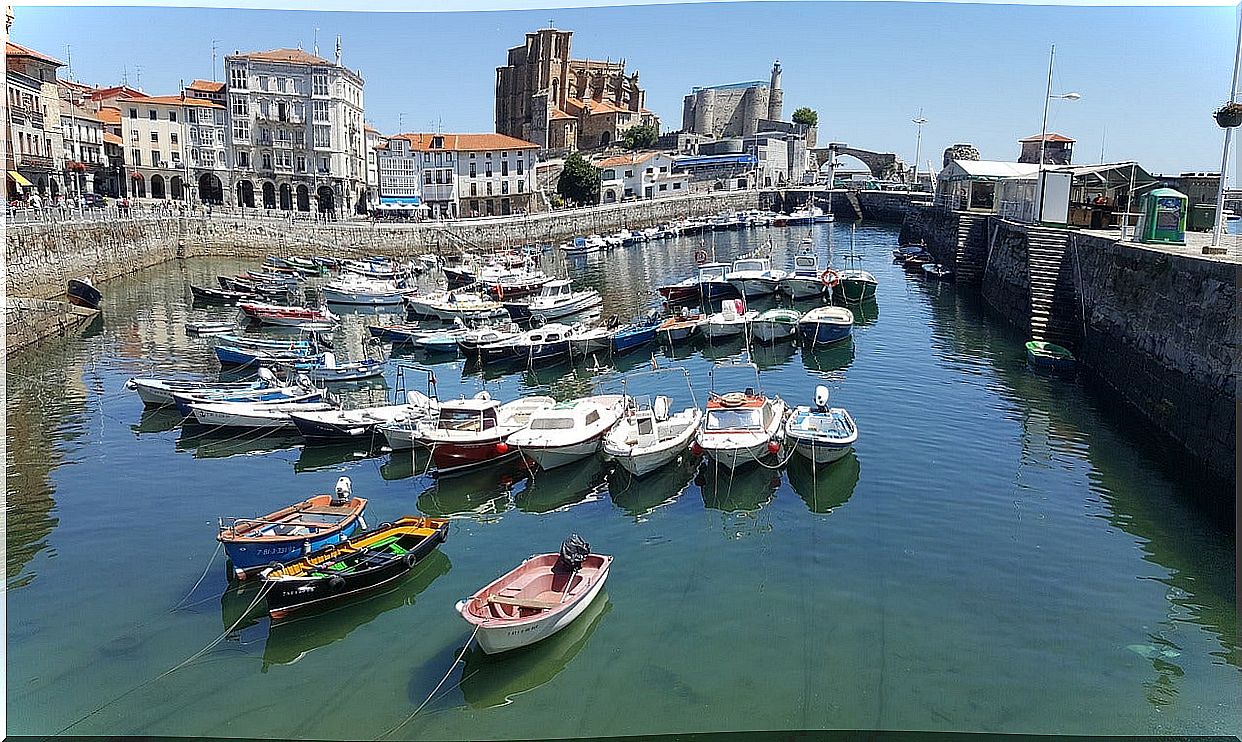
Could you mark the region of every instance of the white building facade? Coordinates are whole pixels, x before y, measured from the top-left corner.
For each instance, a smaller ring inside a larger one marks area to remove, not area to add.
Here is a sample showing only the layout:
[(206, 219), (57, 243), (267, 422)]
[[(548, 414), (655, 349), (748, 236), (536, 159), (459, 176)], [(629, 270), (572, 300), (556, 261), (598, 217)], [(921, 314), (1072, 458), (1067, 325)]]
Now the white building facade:
[(629, 200), (647, 200), (686, 194), (689, 190), (689, 176), (683, 173), (674, 173), (674, 161), (671, 156), (658, 152), (624, 154), (599, 160), (595, 164), (601, 171), (601, 183), (600, 198), (602, 203), (612, 203)]
[(501, 134), (449, 134), (407, 133), (389, 137), (387, 150), (379, 150), (380, 205), (394, 199), (416, 197), (427, 215), (433, 218), (454, 218), (531, 212), (534, 203), (535, 179), (538, 145)]
[(237, 53), (225, 57), (228, 124), (234, 159), (229, 189), (235, 204), (288, 211), (315, 211), (328, 217), (366, 210), (367, 153), (363, 119), (363, 77), (341, 64), (339, 39), (335, 63), (299, 49), (279, 49), (245, 54)]

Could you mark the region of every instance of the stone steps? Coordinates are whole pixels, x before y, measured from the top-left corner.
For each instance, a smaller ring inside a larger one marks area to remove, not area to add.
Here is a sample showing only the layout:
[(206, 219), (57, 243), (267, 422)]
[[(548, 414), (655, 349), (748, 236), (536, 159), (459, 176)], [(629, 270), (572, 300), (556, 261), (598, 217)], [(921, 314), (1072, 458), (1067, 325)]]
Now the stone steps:
[(1080, 321), (1080, 307), (1074, 290), (1062, 277), (1063, 264), (1066, 259), (1067, 235), (1059, 230), (1033, 226), (1027, 230), (1027, 261), (1029, 292), (1029, 325), (1031, 338), (1072, 346), (1077, 343)]

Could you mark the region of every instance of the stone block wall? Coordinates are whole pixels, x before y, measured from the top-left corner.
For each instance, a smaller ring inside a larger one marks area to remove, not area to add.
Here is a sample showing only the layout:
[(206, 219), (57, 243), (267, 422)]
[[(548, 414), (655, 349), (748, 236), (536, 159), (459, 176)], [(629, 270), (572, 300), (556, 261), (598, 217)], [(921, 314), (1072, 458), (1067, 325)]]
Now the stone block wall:
[(982, 249), (985, 253), (983, 278), (981, 288), (983, 296), (988, 305), (1007, 321), (1025, 331), (1030, 326), (1030, 285), (1027, 234), (1021, 226), (990, 220), (984, 232), (995, 231), (990, 249), (984, 236)]

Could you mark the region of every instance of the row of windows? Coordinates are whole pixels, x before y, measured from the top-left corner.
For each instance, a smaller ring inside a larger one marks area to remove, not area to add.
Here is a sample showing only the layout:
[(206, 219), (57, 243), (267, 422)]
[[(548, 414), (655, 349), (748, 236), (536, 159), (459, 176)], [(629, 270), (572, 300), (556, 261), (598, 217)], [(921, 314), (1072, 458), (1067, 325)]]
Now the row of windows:
[[(158, 150), (151, 150), (148, 162), (153, 167), (167, 167), (169, 163), (162, 159), (161, 154)], [(142, 149), (133, 148), (130, 154), (130, 165), (139, 166), (143, 165)], [(174, 166), (180, 164), (181, 158), (179, 151), (171, 151), (171, 162)]]
[[(516, 187), (516, 193), (520, 194), (525, 192), (525, 181), (518, 179)], [(501, 194), (509, 194), (510, 190), (509, 181), (502, 181), (500, 190)], [(485, 185), (485, 195), (489, 196), (494, 195), (493, 183), (488, 181)], [(470, 183), (470, 196), (479, 196), (478, 183)]]
[[(131, 129), (131, 142), (136, 143), (140, 141), (140, 132), (136, 129)], [(157, 144), (160, 140), (158, 131), (150, 131), (150, 141)], [(176, 145), (179, 141), (179, 137), (177, 132), (170, 132), (170, 142)]]
[(41, 140), (37, 135), (33, 135), (29, 133), (21, 133), (19, 136), (19, 142), (21, 146), (21, 152), (38, 156), (51, 156), (52, 152), (52, 144), (50, 138), (45, 138)]
[[(167, 120), (171, 122), (178, 122), (178, 116), (177, 111), (173, 110), (167, 111)], [(158, 110), (154, 109), (147, 110), (148, 119), (153, 121), (158, 120)], [(129, 108), (129, 119), (139, 119), (139, 109), (135, 108)]]

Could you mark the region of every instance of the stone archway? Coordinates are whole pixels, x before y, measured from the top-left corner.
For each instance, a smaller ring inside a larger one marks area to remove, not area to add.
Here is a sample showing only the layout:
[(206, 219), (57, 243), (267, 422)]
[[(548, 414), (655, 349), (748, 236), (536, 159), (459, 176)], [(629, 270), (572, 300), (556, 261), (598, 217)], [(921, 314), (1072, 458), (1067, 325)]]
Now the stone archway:
[(263, 208), (268, 209), (272, 209), (276, 208), (276, 195), (274, 183), (269, 182), (264, 182), (262, 186), (262, 192)]
[(612, 189), (609, 189), (604, 192), (603, 203), (615, 203), (617, 200), (617, 195), (616, 191)]
[(238, 206), (253, 208), (255, 204), (254, 186), (252, 181), (248, 180), (243, 180), (237, 183)]
[(185, 196), (183, 182), (181, 176), (173, 176), (170, 180), (169, 184), (170, 196), (173, 200), (183, 200)]
[(157, 199), (166, 199), (165, 180), (160, 174), (154, 174), (151, 179), (150, 187), (151, 193), (151, 197)]
[(222, 183), (218, 177), (211, 173), (205, 173), (200, 176), (198, 181), (199, 201), (204, 204), (221, 205), (224, 203), (224, 196)]
[(811, 149), (816, 159), (816, 171), (826, 163), (833, 162), (835, 157), (846, 156), (856, 159), (866, 166), (873, 176), (880, 180), (893, 180), (905, 172), (907, 166), (895, 154), (877, 152), (850, 147), (843, 143), (831, 143), (825, 148)]
[(304, 184), (299, 184), (296, 189), (296, 202), (297, 210), (303, 212), (310, 212), (309, 188)]
[(146, 197), (146, 184), (145, 179), (139, 172), (136, 177), (132, 177), (131, 181), (133, 186), (134, 196), (137, 197)]
[(282, 210), (288, 211), (292, 210), (292, 191), (290, 185), (286, 183), (279, 186), (279, 208)]
[(334, 193), (329, 186), (321, 186), (317, 189), (316, 194), (318, 201), (318, 211), (321, 213), (330, 213), (335, 210)]
[(606, 147), (610, 144), (611, 140), (611, 132), (605, 131), (600, 134), (599, 141), (599, 145), (601, 148)]

